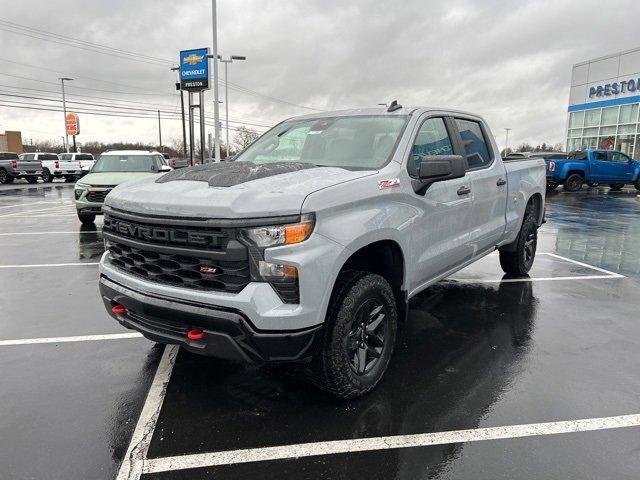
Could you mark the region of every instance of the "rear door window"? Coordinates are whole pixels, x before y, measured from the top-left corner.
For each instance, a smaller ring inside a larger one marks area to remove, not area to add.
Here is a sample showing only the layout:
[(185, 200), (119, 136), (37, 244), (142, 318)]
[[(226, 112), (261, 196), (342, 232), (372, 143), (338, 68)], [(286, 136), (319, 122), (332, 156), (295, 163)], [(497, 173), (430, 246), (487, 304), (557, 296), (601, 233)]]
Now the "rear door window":
[(482, 128), (479, 122), (475, 121), (457, 118), (455, 121), (461, 138), (469, 168), (469, 169), (480, 168), (488, 165), (492, 162), (489, 150)]
[(408, 173), (413, 177), (417, 178), (421, 163), (427, 156), (442, 155), (453, 155), (453, 148), (451, 140), (445, 125), (444, 119), (439, 116), (434, 118), (429, 118), (423, 122), (416, 136), (411, 152), (411, 157), (407, 167)]

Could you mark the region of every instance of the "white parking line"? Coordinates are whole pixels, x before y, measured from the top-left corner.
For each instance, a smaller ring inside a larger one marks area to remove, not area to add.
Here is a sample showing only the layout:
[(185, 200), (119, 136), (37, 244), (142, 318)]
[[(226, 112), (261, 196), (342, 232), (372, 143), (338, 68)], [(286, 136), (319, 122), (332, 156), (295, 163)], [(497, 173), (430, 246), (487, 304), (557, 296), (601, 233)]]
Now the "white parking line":
[(543, 254), (575, 264), (581, 266), (607, 274), (613, 277), (625, 277), (623, 275), (613, 272), (588, 264), (571, 259), (554, 253), (547, 252)]
[(60, 337), (34, 338), (24, 339), (4, 340), (0, 340), (0, 346), (30, 345), (35, 344), (60, 343), (95, 341), (110, 340), (134, 338), (142, 338), (141, 334), (136, 332), (132, 333), (109, 334)]
[(607, 279), (612, 279), (627, 278), (622, 275), (586, 275), (582, 276), (570, 276), (548, 277), (539, 277), (503, 279), (476, 279), (470, 278), (466, 279), (462, 279), (451, 277), (445, 280), (458, 283), (510, 283), (529, 282), (552, 281), (584, 280)]
[(31, 202), (16, 204), (4, 206), (0, 206), (0, 209), (12, 208), (29, 206), (39, 204), (60, 204), (60, 202), (56, 201), (55, 202), (47, 201), (39, 201), (35, 202)]
[(87, 234), (100, 233), (100, 230), (91, 230), (89, 231), (60, 231), (38, 232), (16, 232), (0, 233), (0, 236), (9, 236), (30, 235), (39, 235), (62, 234)]
[(99, 262), (77, 262), (75, 263), (69, 263), (47, 264), (37, 264), (15, 265), (0, 265), (0, 269), (23, 268), (53, 267), (76, 266), (92, 266), (99, 265)]
[(73, 207), (73, 205), (64, 204), (60, 204), (55, 207), (50, 207), (39, 209), (31, 210), (27, 210), (16, 212), (0, 215), (0, 218), (4, 218), (16, 216), (22, 216), (28, 214), (42, 212)]
[(119, 470), (116, 480), (138, 480), (143, 472), (143, 464), (145, 460), (157, 421), (179, 348), (175, 345), (167, 345), (158, 366), (151, 386), (122, 463)]
[(620, 416), (506, 426), (430, 433), (329, 441), (300, 444), (207, 453), (149, 459), (144, 462), (143, 473), (152, 473), (262, 461), (267, 461), (368, 451), (375, 451), (461, 443), (548, 435), (563, 434), (640, 426), (640, 414)]

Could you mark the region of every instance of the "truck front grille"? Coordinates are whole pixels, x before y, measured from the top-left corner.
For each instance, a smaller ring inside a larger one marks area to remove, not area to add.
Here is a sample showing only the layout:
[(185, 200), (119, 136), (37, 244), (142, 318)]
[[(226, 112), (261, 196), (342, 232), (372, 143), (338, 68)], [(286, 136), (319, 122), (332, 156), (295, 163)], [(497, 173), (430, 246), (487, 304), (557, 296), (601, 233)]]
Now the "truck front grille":
[(250, 281), (249, 264), (245, 261), (220, 261), (179, 254), (168, 254), (155, 251), (136, 248), (121, 243), (109, 242), (108, 247), (112, 263), (117, 267), (135, 276), (144, 278), (159, 283), (202, 290), (213, 290), (239, 293)]
[(112, 265), (127, 273), (157, 283), (194, 289), (238, 293), (251, 281), (250, 268), (246, 246), (237, 240), (237, 228), (199, 225), (156, 217), (143, 217), (129, 213), (115, 214), (107, 207), (105, 214), (103, 232)]
[(107, 190), (103, 191), (89, 191), (87, 194), (86, 198), (89, 202), (102, 203), (104, 202), (105, 198), (110, 191), (111, 190)]

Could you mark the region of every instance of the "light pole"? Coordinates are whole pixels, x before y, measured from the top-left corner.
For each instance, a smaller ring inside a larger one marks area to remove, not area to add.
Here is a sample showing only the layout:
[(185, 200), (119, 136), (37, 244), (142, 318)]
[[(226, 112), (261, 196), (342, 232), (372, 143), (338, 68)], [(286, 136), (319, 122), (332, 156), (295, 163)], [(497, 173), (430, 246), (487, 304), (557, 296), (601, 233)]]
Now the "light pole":
[(226, 59), (220, 58), (220, 62), (224, 63), (225, 69), (225, 107), (226, 129), (226, 140), (227, 156), (229, 156), (229, 108), (228, 85), (228, 64), (233, 62), (234, 60), (241, 61), (247, 60), (245, 56), (239, 56), (233, 55)]
[(62, 90), (62, 94), (63, 108), (65, 135), (64, 140), (65, 138), (64, 147), (66, 153), (69, 153), (68, 138), (66, 126), (66, 102), (64, 86), (64, 82), (67, 81), (71, 81), (74, 79), (65, 77), (60, 77), (62, 78), (58, 78), (61, 80)]
[(505, 145), (505, 156), (509, 155), (508, 154), (508, 147), (509, 131), (513, 129), (511, 128), (504, 128), (505, 132), (506, 132)]
[(184, 100), (183, 91), (181, 85), (180, 72), (179, 74), (180, 66), (171, 68), (172, 71), (178, 72), (178, 82), (176, 85), (180, 91), (181, 107), (182, 128), (183, 138), (183, 147), (184, 157), (187, 158), (187, 147), (186, 130), (185, 121)]
[(220, 163), (220, 140), (219, 117), (219, 96), (218, 73), (218, 62), (217, 25), (216, 0), (212, 0), (212, 20), (213, 58), (213, 64), (214, 102), (214, 121), (215, 143), (215, 161)]

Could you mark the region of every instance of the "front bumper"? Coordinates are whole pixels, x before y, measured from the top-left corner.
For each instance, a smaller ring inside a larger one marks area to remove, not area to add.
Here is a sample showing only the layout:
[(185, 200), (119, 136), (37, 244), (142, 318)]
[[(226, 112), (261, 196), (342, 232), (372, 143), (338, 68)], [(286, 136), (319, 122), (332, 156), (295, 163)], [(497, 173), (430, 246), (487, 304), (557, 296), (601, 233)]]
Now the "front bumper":
[[(321, 325), (301, 330), (291, 331), (264, 332), (257, 329), (240, 310), (196, 302), (174, 299), (140, 292), (111, 280), (103, 274), (100, 278), (99, 287), (105, 307), (112, 317), (124, 326), (138, 331), (151, 340), (163, 343), (177, 344), (195, 353), (246, 363), (288, 361), (303, 361), (311, 356), (312, 346), (321, 329)], [(200, 340), (191, 340), (187, 338), (187, 330), (197, 328), (204, 332), (204, 338)], [(115, 305), (123, 305), (127, 310), (121, 314), (114, 314), (111, 309)]]

